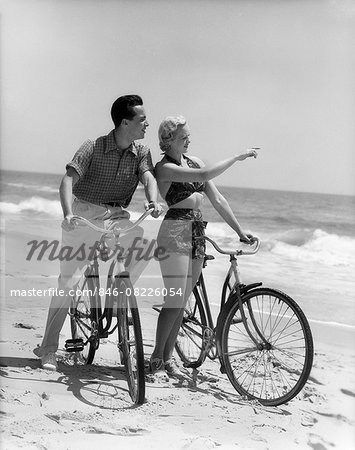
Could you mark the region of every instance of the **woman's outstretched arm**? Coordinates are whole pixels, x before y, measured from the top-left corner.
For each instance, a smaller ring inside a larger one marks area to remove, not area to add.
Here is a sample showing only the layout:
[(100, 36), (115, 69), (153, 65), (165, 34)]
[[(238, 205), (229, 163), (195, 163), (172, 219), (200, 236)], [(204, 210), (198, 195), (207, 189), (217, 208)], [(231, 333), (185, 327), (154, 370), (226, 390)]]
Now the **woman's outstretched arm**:
[(257, 158), (257, 151), (254, 149), (248, 149), (246, 152), (218, 162), (216, 164), (204, 166), (197, 169), (178, 166), (173, 163), (158, 163), (156, 167), (156, 173), (157, 179), (161, 181), (184, 182), (203, 182), (208, 181), (218, 176), (224, 172), (236, 162), (245, 160), (247, 158), (252, 157)]

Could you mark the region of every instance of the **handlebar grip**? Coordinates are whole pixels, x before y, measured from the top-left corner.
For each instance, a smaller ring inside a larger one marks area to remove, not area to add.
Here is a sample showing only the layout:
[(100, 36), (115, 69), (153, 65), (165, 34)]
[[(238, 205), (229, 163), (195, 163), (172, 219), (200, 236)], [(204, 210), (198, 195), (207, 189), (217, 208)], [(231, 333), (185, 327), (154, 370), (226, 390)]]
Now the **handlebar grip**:
[(244, 250), (244, 249), (239, 251), (240, 253), (238, 254), (243, 255), (251, 255), (256, 254), (259, 250), (261, 243), (260, 239), (259, 238), (255, 236), (255, 239), (253, 245), (256, 241), (256, 245), (253, 250)]

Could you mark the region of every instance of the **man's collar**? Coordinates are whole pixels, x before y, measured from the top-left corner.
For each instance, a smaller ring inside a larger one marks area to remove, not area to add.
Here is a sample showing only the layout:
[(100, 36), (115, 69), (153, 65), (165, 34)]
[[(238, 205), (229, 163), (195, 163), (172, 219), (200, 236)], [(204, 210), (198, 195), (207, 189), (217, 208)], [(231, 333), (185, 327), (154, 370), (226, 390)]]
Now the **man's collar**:
[[(105, 154), (113, 150), (117, 150), (121, 151), (122, 150), (118, 148), (115, 138), (114, 130), (113, 130), (107, 135), (106, 146), (104, 152)], [(133, 142), (130, 147), (126, 148), (134, 154), (137, 155), (137, 150), (135, 142)]]

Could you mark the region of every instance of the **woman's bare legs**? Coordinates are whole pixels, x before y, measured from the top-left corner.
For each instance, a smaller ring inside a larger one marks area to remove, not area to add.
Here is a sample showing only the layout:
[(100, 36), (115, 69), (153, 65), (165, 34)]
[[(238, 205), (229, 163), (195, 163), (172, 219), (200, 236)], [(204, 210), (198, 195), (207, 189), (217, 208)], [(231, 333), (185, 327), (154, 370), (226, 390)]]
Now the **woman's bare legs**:
[(168, 259), (161, 263), (161, 269), (165, 287), (168, 293), (165, 299), (164, 305), (159, 315), (157, 326), (155, 347), (150, 359), (159, 359), (167, 362), (172, 356), (174, 349), (176, 340), (183, 316), (183, 310), (190, 295), (197, 281), (202, 269), (203, 259), (196, 259), (192, 260), (190, 255), (177, 254), (170, 254)]
[(164, 362), (170, 360), (173, 354), (178, 333), (182, 322), (184, 310), (186, 304), (199, 277), (202, 269), (203, 258), (199, 259), (193, 259), (191, 266), (191, 282), (187, 283), (184, 295), (184, 300), (179, 310), (179, 313), (167, 339), (165, 345), (163, 355)]
[(169, 257), (161, 263), (161, 269), (165, 287), (167, 290), (164, 305), (159, 315), (156, 333), (156, 343), (151, 358), (152, 359), (158, 358), (164, 361), (165, 348), (175, 323), (179, 317), (181, 309), (184, 304), (185, 297), (184, 293), (189, 284), (191, 286), (191, 259), (190, 255), (174, 253), (169, 255)]

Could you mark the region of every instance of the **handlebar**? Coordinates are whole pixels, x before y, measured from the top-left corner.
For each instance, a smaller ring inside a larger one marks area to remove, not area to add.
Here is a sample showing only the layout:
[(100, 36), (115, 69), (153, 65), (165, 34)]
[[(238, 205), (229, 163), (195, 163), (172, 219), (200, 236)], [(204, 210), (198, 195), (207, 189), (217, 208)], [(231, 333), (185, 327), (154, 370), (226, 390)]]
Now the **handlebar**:
[(85, 218), (80, 216), (74, 215), (72, 220), (76, 222), (81, 222), (88, 226), (95, 231), (97, 231), (105, 235), (115, 235), (117, 236), (126, 234), (138, 226), (145, 218), (151, 214), (154, 209), (153, 207), (145, 211), (130, 227), (124, 228), (119, 228), (117, 222), (112, 223), (107, 229), (96, 226), (92, 222)]
[(261, 243), (260, 239), (259, 238), (255, 236), (255, 241), (252, 243), (257, 245), (251, 250), (240, 249), (233, 251), (222, 250), (217, 244), (217, 243), (207, 236), (198, 236), (194, 238), (197, 239), (204, 239), (211, 243), (216, 250), (220, 253), (226, 255), (230, 255), (230, 256), (234, 255), (238, 256), (245, 255), (251, 255), (256, 254), (259, 250)]
[[(117, 235), (126, 234), (132, 230), (140, 224), (146, 217), (150, 215), (154, 208), (150, 208), (142, 214), (130, 227), (124, 228), (119, 228), (117, 223), (112, 223), (108, 229), (102, 228), (95, 225), (87, 219), (80, 216), (74, 215), (72, 219), (74, 221), (81, 222), (88, 226), (92, 229), (101, 233), (105, 235)], [(259, 250), (261, 243), (260, 239), (255, 236), (255, 240), (253, 244), (256, 244), (254, 248), (251, 250), (240, 249), (232, 251), (228, 250), (224, 250), (219, 247), (217, 243), (207, 236), (196, 236), (195, 239), (204, 239), (211, 243), (213, 246), (219, 253), (232, 256), (233, 255), (239, 256), (244, 255), (251, 255), (256, 254)]]

